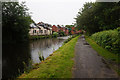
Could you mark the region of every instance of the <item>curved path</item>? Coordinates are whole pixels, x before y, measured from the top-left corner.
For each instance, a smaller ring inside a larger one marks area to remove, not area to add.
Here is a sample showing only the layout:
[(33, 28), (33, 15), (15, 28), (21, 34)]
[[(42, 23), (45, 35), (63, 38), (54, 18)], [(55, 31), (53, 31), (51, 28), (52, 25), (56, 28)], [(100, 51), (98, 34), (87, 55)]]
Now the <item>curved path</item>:
[(91, 47), (85, 40), (84, 36), (82, 34), (82, 36), (78, 38), (78, 42), (76, 43), (75, 50), (75, 59), (74, 57), (75, 64), (73, 68), (73, 78), (116, 78), (118, 77), (116, 72), (109, 67), (101, 56), (99, 56), (97, 52), (91, 48)]

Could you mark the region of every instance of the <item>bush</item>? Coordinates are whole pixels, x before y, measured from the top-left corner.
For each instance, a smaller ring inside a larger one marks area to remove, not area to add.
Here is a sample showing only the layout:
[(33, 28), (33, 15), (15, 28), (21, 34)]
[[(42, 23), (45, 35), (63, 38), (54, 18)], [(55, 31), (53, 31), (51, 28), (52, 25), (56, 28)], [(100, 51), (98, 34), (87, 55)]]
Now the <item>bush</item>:
[(93, 34), (91, 37), (95, 42), (104, 48), (114, 53), (120, 53), (120, 28), (116, 28), (118, 29), (104, 31)]
[(62, 31), (60, 31), (59, 34), (59, 36), (65, 36), (65, 33)]
[(53, 32), (53, 37), (57, 37), (58, 35), (58, 33), (57, 32)]

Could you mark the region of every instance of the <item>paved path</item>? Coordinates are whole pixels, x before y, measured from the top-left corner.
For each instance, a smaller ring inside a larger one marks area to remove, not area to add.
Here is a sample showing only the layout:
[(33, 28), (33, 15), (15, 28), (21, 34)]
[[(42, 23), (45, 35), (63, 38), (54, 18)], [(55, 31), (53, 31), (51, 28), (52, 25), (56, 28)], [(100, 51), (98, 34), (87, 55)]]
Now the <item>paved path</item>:
[(75, 59), (75, 64), (73, 68), (73, 78), (116, 78), (118, 77), (116, 72), (109, 67), (101, 56), (99, 56), (97, 52), (91, 48), (91, 47), (85, 40), (84, 36), (80, 36), (82, 37), (79, 37), (77, 44), (76, 42), (75, 52), (75, 56), (74, 61)]

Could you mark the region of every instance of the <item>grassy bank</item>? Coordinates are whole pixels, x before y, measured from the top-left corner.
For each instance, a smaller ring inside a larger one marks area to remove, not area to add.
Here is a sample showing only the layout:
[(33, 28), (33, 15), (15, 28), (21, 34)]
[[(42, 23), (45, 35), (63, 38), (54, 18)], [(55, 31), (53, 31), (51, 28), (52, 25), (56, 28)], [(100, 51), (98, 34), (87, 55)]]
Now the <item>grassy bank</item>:
[(72, 72), (71, 72), (73, 65), (74, 61), (72, 59), (74, 56), (74, 51), (75, 45), (79, 36), (78, 36), (74, 38), (67, 43), (65, 44), (56, 51), (43, 62), (35, 66), (38, 67), (38, 68), (32, 70), (27, 74), (23, 74), (17, 78), (71, 78), (72, 76)]
[(97, 44), (95, 44), (97, 43), (88, 37), (86, 37), (86, 41), (91, 45), (93, 49), (97, 51), (99, 55), (103, 56), (104, 58), (109, 64), (113, 69), (117, 71), (120, 76), (120, 69), (118, 68), (118, 64), (120, 64), (119, 60), (120, 56), (117, 55), (119, 54), (114, 54), (103, 48)]

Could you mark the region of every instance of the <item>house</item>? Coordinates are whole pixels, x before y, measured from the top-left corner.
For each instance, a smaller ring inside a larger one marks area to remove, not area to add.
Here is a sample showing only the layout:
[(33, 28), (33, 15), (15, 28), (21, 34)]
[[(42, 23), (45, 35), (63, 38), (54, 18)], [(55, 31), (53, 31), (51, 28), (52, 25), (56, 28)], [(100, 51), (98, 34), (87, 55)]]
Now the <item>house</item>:
[(52, 28), (50, 27), (47, 28), (47, 33), (48, 35), (52, 35)]
[(52, 33), (52, 25), (51, 25), (47, 23), (40, 22), (36, 25), (41, 26), (45, 29), (44, 34), (49, 35), (53, 34)]
[(43, 28), (45, 27), (39, 26), (38, 26), (40, 29), (38, 35), (47, 35), (47, 29)]
[(52, 29), (49, 25), (49, 27), (47, 27), (33, 23), (31, 23), (30, 26), (29, 34), (32, 35), (51, 35), (52, 33)]
[(31, 23), (30, 25), (29, 34), (32, 35), (38, 35), (40, 28), (36, 26), (36, 24), (35, 23)]
[(59, 25), (57, 25), (58, 32), (61, 32), (61, 26)]
[(65, 27), (61, 27), (60, 30), (64, 32), (65, 32)]
[(72, 35), (76, 33), (75, 28), (76, 27), (72, 27), (71, 29), (71, 33)]
[(69, 34), (69, 29), (63, 26), (62, 27), (59, 25), (55, 26), (54, 24), (52, 27), (52, 31), (54, 32), (58, 32), (58, 33), (62, 31), (67, 35)]
[(65, 28), (65, 34), (68, 35), (69, 33), (69, 29), (67, 28)]
[(59, 28), (57, 26), (53, 25), (52, 27), (52, 31), (55, 32), (59, 32)]

